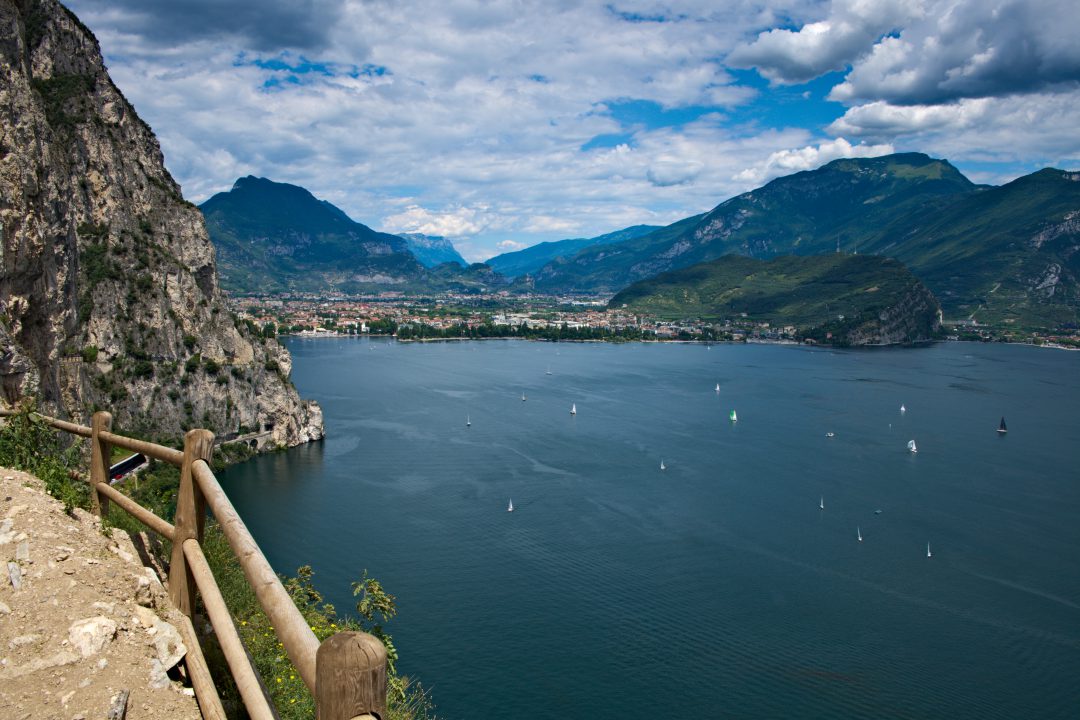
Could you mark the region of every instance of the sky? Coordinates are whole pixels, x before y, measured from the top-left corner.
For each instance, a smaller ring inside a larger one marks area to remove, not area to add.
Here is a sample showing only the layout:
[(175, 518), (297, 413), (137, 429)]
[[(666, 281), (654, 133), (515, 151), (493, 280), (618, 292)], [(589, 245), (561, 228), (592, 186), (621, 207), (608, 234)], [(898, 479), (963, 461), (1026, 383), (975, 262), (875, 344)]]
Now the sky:
[(914, 151), (949, 160), (976, 182), (1000, 184), (1043, 167), (1080, 168), (1080, 11), (1075, 0), (687, 0), (683, 1), (487, 0), (67, 0), (65, 4), (97, 35), (110, 75), (161, 141), (167, 165), (188, 199), (199, 204), (247, 174), (300, 185), (377, 230), (446, 236), (470, 262), (552, 239), (591, 237), (640, 223), (663, 225), (703, 211), (779, 176), (820, 166), (832, 159)]

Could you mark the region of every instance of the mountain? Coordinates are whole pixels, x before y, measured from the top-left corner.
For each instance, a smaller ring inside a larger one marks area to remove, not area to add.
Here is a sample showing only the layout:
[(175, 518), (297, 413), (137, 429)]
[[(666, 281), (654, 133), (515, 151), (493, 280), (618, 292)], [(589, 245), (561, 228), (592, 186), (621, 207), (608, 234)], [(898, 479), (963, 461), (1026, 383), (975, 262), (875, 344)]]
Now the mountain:
[[(880, 226), (882, 219), (917, 211), (958, 193), (970, 192), (975, 186), (947, 162), (912, 153), (878, 158), (834, 161), (816, 170), (779, 178), (756, 190), (731, 198), (704, 215), (696, 216), (612, 248), (590, 248), (568, 259), (565, 264), (543, 268), (536, 276), (537, 288), (592, 288), (612, 291), (657, 273), (736, 253), (756, 257), (769, 257), (782, 254), (815, 254), (836, 250), (837, 239), (848, 252), (869, 228)], [(858, 251), (865, 251), (861, 242)]]
[(421, 264), (428, 268), (433, 268), (443, 263), (455, 263), (463, 268), (470, 265), (457, 251), (452, 242), (441, 236), (429, 236), (418, 233), (405, 233), (397, 235), (405, 240), (408, 249)]
[(656, 226), (644, 225), (636, 225), (621, 230), (591, 238), (582, 238), (545, 242), (517, 251), (502, 254), (488, 259), (486, 263), (500, 273), (511, 279), (528, 274), (532, 274), (548, 263), (559, 258), (571, 256), (583, 249), (594, 246), (619, 243), (642, 236), (660, 228)]
[(616, 291), (637, 280), (732, 253), (762, 258), (788, 254), (811, 255), (842, 251), (891, 256), (903, 261), (939, 297), (946, 315), (1030, 327), (1080, 321), (1079, 257), (1074, 249), (1080, 244), (1080, 184), (1075, 173), (1047, 169), (997, 188), (973, 184), (946, 161), (911, 152), (876, 158), (836, 160), (818, 169), (776, 179), (762, 188), (734, 197), (704, 215), (689, 218), (639, 238), (613, 246), (589, 248), (548, 264), (535, 275), (535, 288), (548, 291)]
[(180, 189), (165, 168), (158, 141), (107, 75), (96, 39), (72, 13), (54, 0), (0, 3), (0, 219), (3, 249), (0, 267), (0, 382), (6, 404), (35, 395), (46, 413), (85, 422), (96, 407), (112, 411), (116, 428), (174, 442), (188, 428), (202, 425), (225, 437), (246, 427), (264, 429), (266, 445), (294, 445), (323, 435), (319, 406), (301, 401), (288, 379), (291, 361), (288, 351), (230, 314), (219, 290), (213, 249), (197, 208), (183, 199)]
[(814, 256), (781, 256), (768, 260), (733, 255), (665, 273), (633, 284), (615, 295), (608, 305), (669, 319), (693, 318), (770, 323), (773, 327), (796, 326), (799, 336), (838, 345), (907, 344), (931, 339), (938, 327), (939, 307), (935, 298), (903, 264), (893, 259), (876, 256), (831, 254)]
[(904, 218), (867, 249), (877, 253), (891, 255), (906, 263), (938, 296), (948, 316), (971, 317), (980, 322), (1023, 328), (1055, 327), (1080, 321), (1080, 173), (1046, 168), (999, 187), (981, 188), (925, 215)]
[(377, 286), (399, 285), (414, 281), (422, 275), (422, 267), (409, 251), (407, 241), (397, 236), (378, 232), (349, 218), (343, 211), (326, 201), (316, 199), (308, 190), (297, 186), (249, 176), (237, 180), (230, 191), (214, 195), (200, 206), (212, 241), (217, 249), (223, 287), (231, 292), (317, 291), (331, 289), (350, 292)]

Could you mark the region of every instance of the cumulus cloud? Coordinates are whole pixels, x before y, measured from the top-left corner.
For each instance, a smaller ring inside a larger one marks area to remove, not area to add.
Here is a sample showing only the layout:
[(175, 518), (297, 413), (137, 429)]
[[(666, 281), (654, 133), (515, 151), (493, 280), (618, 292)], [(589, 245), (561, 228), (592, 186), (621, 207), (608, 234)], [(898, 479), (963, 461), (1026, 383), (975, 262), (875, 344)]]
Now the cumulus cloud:
[(805, 24), (798, 30), (775, 28), (760, 33), (752, 42), (738, 46), (726, 58), (735, 67), (756, 67), (761, 74), (777, 83), (800, 83), (808, 81), (830, 71), (842, 70), (870, 50), (882, 36), (899, 28), (907, 21), (923, 14), (923, 0), (834, 0), (826, 18)]
[(511, 252), (523, 249), (528, 246), (524, 243), (512, 240), (504, 240), (496, 243), (496, 248), (503, 252)]
[(1075, 118), (1080, 116), (1080, 90), (1068, 93), (1037, 94), (999, 98), (964, 99), (941, 105), (894, 105), (884, 102), (876, 102), (851, 108), (828, 127), (831, 132), (872, 140), (886, 138), (950, 159), (983, 162), (1021, 162), (1035, 157), (1044, 163), (1075, 167), (1080, 160), (1080, 136), (1075, 131)]
[(451, 238), (474, 235), (497, 223), (483, 208), (463, 207), (451, 208), (440, 211), (431, 211), (418, 205), (410, 205), (401, 212), (384, 218), (382, 224), (389, 232), (412, 232), (435, 236), (441, 236)]
[(836, 159), (858, 157), (875, 157), (896, 152), (891, 144), (870, 145), (863, 143), (854, 146), (841, 136), (834, 140), (795, 149), (787, 149), (771, 153), (763, 163), (743, 170), (734, 176), (735, 180), (744, 184), (748, 189), (759, 186), (774, 178), (816, 168)]
[(916, 19), (896, 36), (884, 37), (866, 56), (857, 61), (843, 83), (832, 90), (831, 98), (845, 102), (883, 100), (896, 104), (936, 104), (964, 98), (976, 98), (1045, 91), (1056, 87), (1075, 88), (1080, 82), (1080, 17), (1074, 0), (963, 0), (947, 2), (940, 1), (928, 4), (931, 11)]
[(659, 187), (669, 187), (689, 183), (699, 175), (704, 167), (703, 163), (696, 160), (682, 159), (669, 156), (660, 156), (651, 162), (646, 172), (646, 178), (653, 185)]

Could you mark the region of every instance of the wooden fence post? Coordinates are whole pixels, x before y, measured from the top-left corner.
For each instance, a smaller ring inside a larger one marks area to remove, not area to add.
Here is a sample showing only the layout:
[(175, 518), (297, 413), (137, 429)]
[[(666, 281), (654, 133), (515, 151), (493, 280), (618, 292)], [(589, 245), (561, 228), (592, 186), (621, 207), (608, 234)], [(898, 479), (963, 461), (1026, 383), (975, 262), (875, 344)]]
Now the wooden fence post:
[(323, 641), (316, 654), (316, 720), (353, 720), (359, 717), (387, 718), (387, 652), (382, 643), (370, 634), (344, 630)]
[(170, 598), (174, 606), (190, 618), (194, 610), (196, 586), (183, 552), (183, 543), (190, 538), (195, 538), (201, 545), (205, 515), (205, 501), (192, 474), (192, 464), (198, 460), (210, 461), (214, 439), (214, 433), (203, 429), (192, 429), (185, 434), (184, 451), (174, 524), (175, 528), (168, 581)]
[(91, 428), (92, 433), (91, 440), (90, 481), (92, 511), (100, 518), (106, 518), (110, 506), (108, 498), (98, 492), (96, 485), (100, 482), (109, 483), (109, 473), (111, 454), (111, 445), (99, 438), (100, 431), (111, 431), (112, 415), (104, 410), (93, 413)]

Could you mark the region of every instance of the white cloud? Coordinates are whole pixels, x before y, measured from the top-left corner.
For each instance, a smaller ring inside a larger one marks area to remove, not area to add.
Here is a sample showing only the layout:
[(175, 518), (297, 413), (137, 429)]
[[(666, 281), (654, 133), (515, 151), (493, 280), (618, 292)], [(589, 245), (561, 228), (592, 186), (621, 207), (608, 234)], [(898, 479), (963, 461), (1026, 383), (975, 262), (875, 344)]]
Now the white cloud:
[(807, 22), (798, 30), (775, 28), (760, 33), (752, 42), (738, 46), (726, 59), (735, 66), (756, 67), (762, 75), (777, 83), (799, 83), (808, 81), (829, 71), (842, 70), (870, 50), (881, 37), (923, 13), (923, 2), (919, 0), (833, 0), (826, 18), (812, 22)]
[(511, 240), (504, 240), (496, 243), (496, 248), (503, 252), (510, 252), (523, 249), (528, 246), (524, 243)]
[(866, 56), (856, 61), (844, 82), (833, 89), (831, 98), (846, 102), (882, 100), (897, 104), (936, 104), (964, 98), (979, 98), (1076, 88), (1080, 80), (1080, 15), (1074, 0), (936, 0), (927, 4), (928, 11), (905, 26), (898, 36), (883, 37)]
[(417, 205), (410, 205), (403, 211), (384, 218), (382, 224), (390, 232), (414, 232), (428, 235), (452, 238), (474, 235), (498, 224), (497, 219), (489, 215), (484, 208), (460, 207), (434, 212)]
[(869, 140), (890, 138), (907, 146), (920, 148), (929, 153), (954, 160), (978, 162), (1023, 162), (1036, 157), (1039, 162), (1074, 167), (1080, 162), (1080, 136), (1075, 131), (1075, 118), (1080, 117), (1080, 90), (1069, 93), (1040, 94), (999, 98), (962, 99), (950, 104), (901, 106), (877, 102), (851, 108), (828, 128), (831, 132)]
[(733, 179), (744, 184), (748, 189), (756, 187), (774, 178), (816, 168), (836, 159), (858, 157), (875, 157), (896, 152), (891, 144), (868, 145), (863, 143), (854, 146), (841, 137), (831, 141), (823, 142), (816, 146), (811, 145), (796, 149), (787, 149), (771, 153), (764, 163), (739, 171)]

